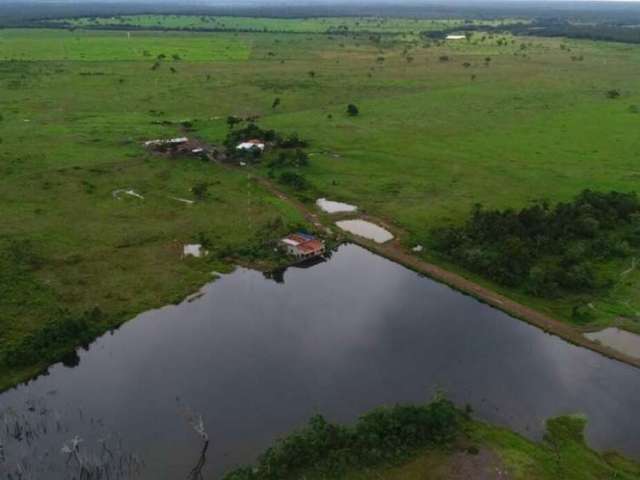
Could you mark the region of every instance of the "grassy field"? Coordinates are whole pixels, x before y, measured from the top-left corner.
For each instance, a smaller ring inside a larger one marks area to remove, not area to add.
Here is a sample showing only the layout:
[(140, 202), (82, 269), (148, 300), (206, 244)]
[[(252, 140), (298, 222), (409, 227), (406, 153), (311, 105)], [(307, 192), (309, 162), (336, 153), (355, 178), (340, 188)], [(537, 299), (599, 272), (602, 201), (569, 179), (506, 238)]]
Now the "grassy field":
[[(536, 199), (566, 200), (585, 188), (627, 191), (637, 190), (640, 116), (631, 107), (639, 104), (640, 48), (617, 44), (476, 34), (468, 41), (438, 42), (392, 36), (379, 40), (363, 36), (335, 37), (317, 34), (145, 32), (26, 30), (0, 30), (0, 203), (3, 207), (0, 234), (1, 341), (3, 349), (35, 333), (61, 310), (76, 315), (98, 306), (104, 315), (97, 328), (103, 331), (143, 311), (184, 297), (212, 277), (210, 272), (229, 267), (237, 261), (259, 263), (262, 245), (303, 220), (299, 213), (246, 177), (268, 173), (263, 165), (239, 171), (191, 159), (169, 159), (148, 154), (141, 144), (145, 139), (184, 134), (175, 122), (190, 121), (194, 135), (216, 144), (227, 136), (226, 116), (260, 115), (260, 125), (310, 140), (310, 166), (303, 172), (312, 187), (301, 197), (310, 203), (319, 195), (353, 204), (408, 232), (405, 245), (427, 244), (433, 227), (462, 222), (476, 201), (493, 208), (520, 207)], [(632, 270), (607, 292), (548, 301), (489, 285), (568, 322), (572, 306), (591, 302), (597, 314), (590, 327), (619, 322), (638, 331), (640, 271)], [(212, 243), (212, 254), (205, 260), (181, 259), (182, 244), (196, 241), (202, 232)], [(0, 387), (7, 386), (51, 361), (46, 357), (36, 365), (0, 369)], [(190, 206), (173, 198), (195, 199), (190, 189), (198, 182), (209, 183), (209, 196)], [(614, 276), (629, 268), (632, 259), (606, 265)], [(135, 189), (144, 199), (112, 196), (117, 189)], [(346, 116), (347, 103), (358, 105), (360, 117)], [(616, 88), (622, 96), (609, 100), (605, 91)], [(424, 257), (443, 264), (428, 250)]]
[(497, 26), (505, 23), (528, 22), (524, 19), (474, 20), (448, 19), (425, 19), (366, 17), (332, 17), (299, 19), (239, 17), (227, 16), (154, 15), (153, 15), (132, 15), (128, 16), (81, 18), (54, 20), (58, 24), (62, 23), (81, 28), (113, 26), (118, 27), (132, 26), (147, 28), (231, 30), (271, 32), (311, 33), (344, 32), (409, 33), (416, 33), (422, 31), (433, 31), (473, 25)]
[(192, 62), (211, 62), (229, 60), (246, 60), (250, 52), (249, 46), (244, 42), (234, 39), (197, 35), (174, 35), (149, 34), (142, 32), (135, 32), (135, 37), (123, 32), (100, 32), (96, 34), (85, 32), (80, 35), (59, 30), (40, 32), (34, 36), (25, 35), (23, 31), (3, 31), (0, 47), (0, 61), (75, 61), (98, 62), (129, 61), (149, 61), (162, 54), (173, 60), (176, 55), (177, 59)]

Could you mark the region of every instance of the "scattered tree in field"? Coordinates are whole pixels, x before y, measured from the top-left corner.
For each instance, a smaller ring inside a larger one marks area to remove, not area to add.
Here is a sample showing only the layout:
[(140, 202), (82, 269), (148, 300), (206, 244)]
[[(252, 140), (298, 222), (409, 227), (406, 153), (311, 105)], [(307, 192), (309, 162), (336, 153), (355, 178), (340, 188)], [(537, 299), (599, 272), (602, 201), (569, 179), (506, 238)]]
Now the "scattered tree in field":
[(308, 74), (310, 77), (311, 78), (315, 78), (316, 74), (316, 72), (312, 70), (308, 72)]
[(276, 97), (273, 102), (272, 106), (272, 110), (273, 109), (277, 108), (280, 104), (281, 103), (281, 99), (278, 97)]
[(304, 190), (309, 188), (309, 184), (305, 177), (299, 174), (292, 172), (287, 171), (282, 173), (279, 177), (279, 182), (283, 184), (291, 187), (297, 190)]
[(347, 107), (347, 112), (349, 116), (358, 116), (359, 114), (359, 110), (357, 106), (353, 104), (349, 104)]
[(170, 67), (170, 72), (174, 74), (178, 72), (177, 71), (174, 67)]
[(226, 121), (229, 128), (232, 129), (238, 124), (242, 122), (242, 119), (238, 118), (240, 117), (232, 116), (228, 116)]
[(439, 57), (439, 61), (442, 62), (447, 62), (449, 61), (449, 57), (446, 55), (442, 55)]
[(209, 184), (208, 184), (204, 182), (199, 182), (192, 187), (192, 192), (197, 199), (199, 200), (203, 200), (208, 196), (208, 192)]
[(607, 98), (611, 99), (615, 99), (619, 97), (620, 97), (621, 94), (620, 94), (619, 90), (615, 89), (611, 89), (606, 92), (606, 94)]

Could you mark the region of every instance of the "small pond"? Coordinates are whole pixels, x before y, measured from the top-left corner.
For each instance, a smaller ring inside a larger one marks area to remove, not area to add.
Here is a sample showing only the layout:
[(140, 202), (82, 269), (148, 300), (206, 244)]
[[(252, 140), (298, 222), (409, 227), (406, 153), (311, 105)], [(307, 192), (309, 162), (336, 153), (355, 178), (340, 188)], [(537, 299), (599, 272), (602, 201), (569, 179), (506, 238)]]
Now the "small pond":
[(355, 212), (359, 209), (357, 206), (348, 204), (346, 203), (328, 200), (324, 198), (320, 198), (316, 201), (316, 205), (322, 210), (327, 213), (346, 213)]
[(201, 418), (210, 439), (204, 478), (214, 478), (235, 465), (250, 462), (276, 438), (302, 425), (317, 411), (336, 421), (350, 422), (363, 412), (382, 404), (426, 401), (440, 388), (459, 404), (470, 403), (481, 418), (509, 426), (532, 438), (541, 437), (545, 418), (580, 411), (589, 417), (587, 436), (594, 447), (620, 450), (640, 458), (640, 423), (639, 406), (640, 370), (569, 344), (468, 297), (354, 245), (343, 245), (326, 261), (309, 268), (294, 268), (269, 276), (242, 268), (205, 287), (199, 299), (145, 313), (99, 339), (75, 358), (51, 367), (48, 374), (0, 395), (1, 410), (26, 419), (38, 435), (29, 442), (3, 442), (10, 462), (19, 458), (40, 472), (32, 478), (66, 479), (61, 447), (77, 435), (84, 451), (99, 449), (104, 441), (124, 452), (134, 452), (144, 464), (139, 478), (153, 480), (185, 478), (198, 459), (202, 441), (191, 426)]
[(372, 240), (377, 243), (384, 243), (394, 238), (393, 235), (385, 229), (371, 222), (360, 219), (356, 219), (354, 220), (344, 220), (336, 222), (336, 225), (343, 230), (367, 239)]

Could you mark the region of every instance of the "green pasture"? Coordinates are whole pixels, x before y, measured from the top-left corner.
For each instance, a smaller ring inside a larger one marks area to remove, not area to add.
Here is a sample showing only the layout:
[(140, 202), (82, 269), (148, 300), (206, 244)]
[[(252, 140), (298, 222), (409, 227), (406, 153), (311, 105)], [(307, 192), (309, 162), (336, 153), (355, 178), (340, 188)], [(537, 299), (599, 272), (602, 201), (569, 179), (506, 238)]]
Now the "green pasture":
[(63, 30), (40, 31), (34, 35), (29, 35), (23, 31), (1, 30), (0, 35), (0, 60), (29, 61), (95, 61), (99, 62), (122, 61), (149, 61), (163, 54), (170, 60), (183, 60), (193, 62), (204, 62), (226, 60), (246, 60), (250, 53), (250, 47), (244, 42), (228, 38), (218, 38), (193, 34), (183, 35), (172, 33), (150, 35), (143, 32), (101, 32), (94, 34), (87, 32), (71, 32)]
[(62, 23), (81, 28), (113, 26), (119, 28), (128, 26), (145, 28), (230, 30), (299, 33), (356, 32), (397, 33), (431, 31), (468, 26), (497, 26), (502, 24), (529, 21), (524, 19), (491, 19), (483, 20), (390, 18), (378, 17), (333, 17), (311, 18), (267, 18), (218, 16), (169, 15), (129, 15), (131, 16), (91, 17), (55, 20), (54, 23)]
[[(0, 228), (0, 288), (11, 295), (0, 295), (0, 340), (4, 346), (34, 332), (59, 308), (78, 313), (97, 306), (106, 314), (103, 330), (134, 316), (138, 312), (180, 299), (235, 262), (262, 264), (261, 245), (302, 222), (300, 215), (247, 177), (267, 174), (265, 165), (233, 170), (194, 159), (170, 159), (149, 154), (141, 145), (146, 139), (185, 134), (177, 122), (190, 121), (193, 131), (186, 133), (212, 143), (222, 142), (227, 134), (226, 116), (259, 115), (259, 124), (285, 134), (296, 132), (309, 141), (310, 164), (302, 173), (312, 186), (299, 196), (311, 205), (317, 195), (350, 203), (407, 231), (405, 245), (428, 244), (432, 228), (463, 221), (475, 202), (494, 208), (520, 207), (542, 197), (551, 201), (568, 199), (584, 189), (636, 191), (640, 172), (639, 104), (640, 49), (627, 45), (558, 39), (522, 38), (476, 33), (469, 40), (438, 42), (392, 36), (379, 39), (312, 34), (256, 33), (127, 32), (0, 29), (0, 203), (3, 213)], [(618, 322), (637, 330), (640, 272), (631, 269), (613, 288), (587, 296), (548, 301), (501, 289), (521, 301), (566, 320), (575, 304), (591, 303), (597, 313), (592, 326)], [(203, 238), (210, 240), (212, 253), (206, 260), (181, 259), (181, 245)], [(0, 370), (0, 385), (5, 387), (44, 364), (17, 371)], [(604, 266), (617, 276), (629, 269), (630, 259)], [(198, 183), (208, 183), (207, 198), (195, 199), (191, 189)], [(145, 198), (113, 197), (117, 189), (133, 189)], [(346, 116), (347, 103), (355, 103), (362, 113), (357, 117)], [(607, 90), (618, 89), (620, 97), (608, 99)], [(425, 258), (445, 264), (427, 249)], [(174, 199), (195, 200), (193, 206)], [(28, 243), (28, 251), (15, 248)]]

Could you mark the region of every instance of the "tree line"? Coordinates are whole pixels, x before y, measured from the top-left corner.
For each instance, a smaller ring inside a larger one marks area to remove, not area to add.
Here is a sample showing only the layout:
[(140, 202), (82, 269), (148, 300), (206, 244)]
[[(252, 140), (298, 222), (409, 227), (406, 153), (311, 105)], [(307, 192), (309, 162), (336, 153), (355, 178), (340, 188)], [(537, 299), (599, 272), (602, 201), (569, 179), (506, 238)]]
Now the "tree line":
[(640, 201), (635, 193), (603, 192), (584, 190), (573, 201), (557, 203), (554, 207), (545, 201), (517, 210), (488, 210), (477, 204), (465, 224), (439, 229), (433, 232), (433, 247), (450, 260), (503, 285), (523, 288), (530, 293), (542, 297), (554, 297), (567, 293), (579, 293), (607, 287), (612, 281), (600, 267), (604, 261), (629, 256), (640, 247)]

